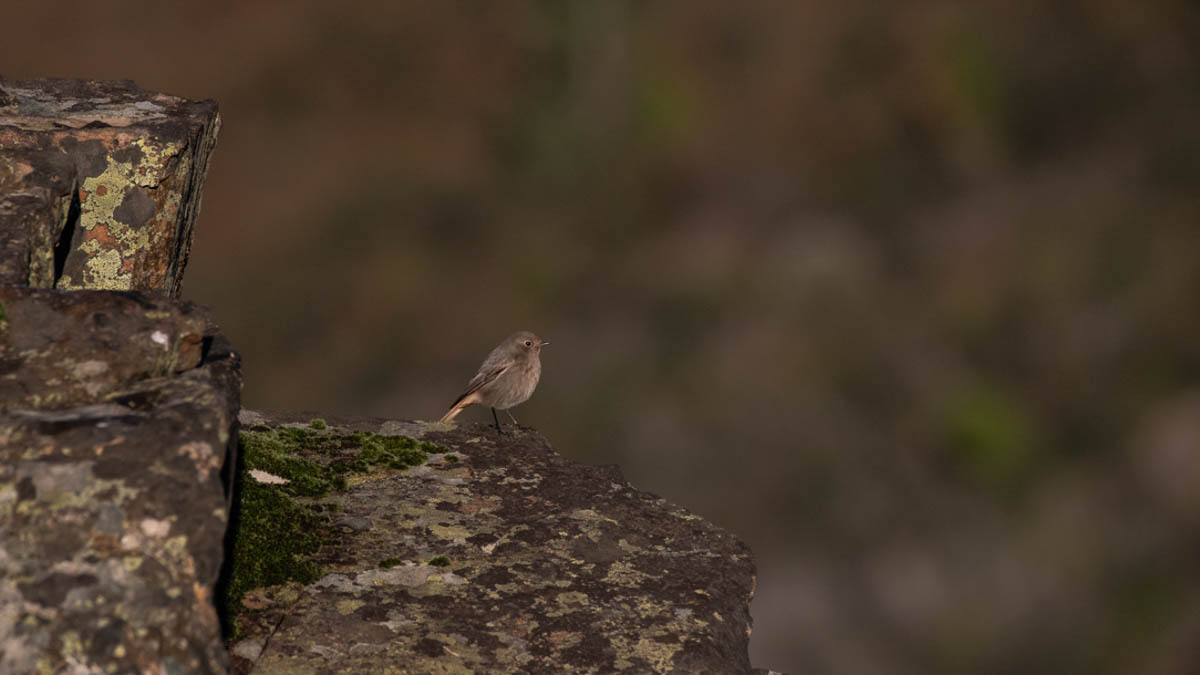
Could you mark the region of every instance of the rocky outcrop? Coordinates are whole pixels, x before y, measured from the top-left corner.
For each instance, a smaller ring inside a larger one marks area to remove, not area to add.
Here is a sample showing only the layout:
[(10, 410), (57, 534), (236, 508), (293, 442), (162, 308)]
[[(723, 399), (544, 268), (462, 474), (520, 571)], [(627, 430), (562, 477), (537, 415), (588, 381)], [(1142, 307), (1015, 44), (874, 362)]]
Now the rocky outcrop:
[[(579, 672), (751, 672), (747, 652), (750, 623), (748, 607), (756, 578), (749, 551), (739, 540), (697, 516), (628, 485), (616, 467), (584, 466), (558, 455), (543, 437), (526, 428), (502, 437), (489, 427), (357, 419), (320, 420), (312, 425), (302, 414), (242, 412), (242, 425), (247, 435), (289, 431), (275, 438), (273, 449), (325, 465), (356, 456), (352, 434), (404, 435), (434, 444), (426, 463), (406, 469), (382, 465), (351, 476), (345, 489), (302, 501), (325, 516), (328, 540), (311, 559), (321, 567), (307, 583), (292, 582), (248, 593), (239, 623), (241, 636), (230, 644), (239, 670), (267, 673), (310, 672)], [(268, 485), (296, 479), (285, 470), (257, 474)]]
[(240, 390), (239, 361), (203, 309), (174, 299), (186, 261), (204, 168), (217, 126), (215, 107), (142, 91), (129, 82), (0, 81), (0, 672), (224, 672), (228, 667), (213, 600), (227, 524)]
[(206, 166), (220, 127), (215, 103), (191, 101), (143, 90), (130, 82), (59, 80), (0, 81), (0, 283), (64, 289), (160, 290), (177, 295), (191, 244)]
[(230, 471), (239, 386), (238, 361), (223, 340), (206, 327), (206, 316), (198, 307), (132, 294), (88, 291), (70, 292), (8, 288), (0, 290), (6, 319), (0, 322), (0, 508), (0, 672), (96, 668), (97, 672), (222, 671), (226, 666), (212, 593), (222, 559), (228, 492), (221, 473)]
[[(219, 124), (214, 105), (145, 92), (129, 82), (0, 81), (0, 672), (376, 672), (750, 672), (747, 651), (755, 568), (744, 544), (700, 518), (628, 485), (615, 467), (587, 467), (563, 458), (531, 429), (501, 437), (489, 428), (362, 419), (314, 420), (296, 414), (241, 412), (248, 429), (239, 436), (240, 361), (204, 309), (176, 299), (188, 255), (203, 175)], [(247, 458), (237, 470), (239, 446)]]

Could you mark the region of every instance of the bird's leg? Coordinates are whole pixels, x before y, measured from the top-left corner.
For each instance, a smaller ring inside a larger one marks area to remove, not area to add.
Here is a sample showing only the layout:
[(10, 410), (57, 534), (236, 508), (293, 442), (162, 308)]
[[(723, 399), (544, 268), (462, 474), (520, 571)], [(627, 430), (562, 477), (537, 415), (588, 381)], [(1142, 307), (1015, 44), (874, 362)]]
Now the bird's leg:
[(512, 415), (510, 410), (505, 410), (506, 413), (510, 418), (514, 426), (519, 426), (519, 423), (516, 421), (514, 416)]
[(493, 416), (498, 433), (502, 435), (504, 434), (499, 423), (495, 408), (493, 406), (492, 410)]

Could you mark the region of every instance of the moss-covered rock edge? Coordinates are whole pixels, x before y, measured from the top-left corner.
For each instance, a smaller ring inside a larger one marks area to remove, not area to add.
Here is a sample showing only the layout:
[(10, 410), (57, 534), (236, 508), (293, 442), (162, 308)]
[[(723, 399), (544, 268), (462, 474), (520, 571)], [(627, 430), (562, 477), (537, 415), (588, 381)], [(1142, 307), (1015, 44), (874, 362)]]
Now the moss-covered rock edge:
[(346, 433), (327, 426), (323, 420), (314, 420), (307, 428), (296, 426), (255, 426), (240, 431), (238, 463), (227, 545), (226, 562), (217, 588), (218, 610), (226, 638), (237, 638), (241, 632), (237, 619), (246, 609), (242, 601), (248, 592), (293, 581), (305, 584), (319, 579), (323, 572), (312, 556), (338, 536), (331, 524), (330, 514), (339, 508), (330, 496), (348, 489), (348, 474), (402, 470), (425, 463), (429, 454), (445, 452), (446, 448), (406, 436), (383, 435), (360, 431)]

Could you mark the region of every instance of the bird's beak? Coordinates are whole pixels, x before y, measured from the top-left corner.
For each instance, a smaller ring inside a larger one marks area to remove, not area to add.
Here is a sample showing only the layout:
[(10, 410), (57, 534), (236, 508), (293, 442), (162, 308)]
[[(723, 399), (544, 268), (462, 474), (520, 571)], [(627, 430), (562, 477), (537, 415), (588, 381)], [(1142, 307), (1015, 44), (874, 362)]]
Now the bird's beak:
[(550, 342), (544, 341), (541, 344), (541, 346), (546, 346), (550, 344)]

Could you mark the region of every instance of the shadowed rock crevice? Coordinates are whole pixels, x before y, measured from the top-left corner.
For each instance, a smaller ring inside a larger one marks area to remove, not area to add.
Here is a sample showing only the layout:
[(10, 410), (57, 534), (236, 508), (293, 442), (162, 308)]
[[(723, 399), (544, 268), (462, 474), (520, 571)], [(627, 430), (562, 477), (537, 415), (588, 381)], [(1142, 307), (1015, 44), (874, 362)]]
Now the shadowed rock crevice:
[(81, 209), (76, 188), (72, 188), (72, 195), (66, 218), (53, 251), (54, 266), (53, 285), (56, 287), (62, 276), (69, 253), (77, 247), (76, 236)]

